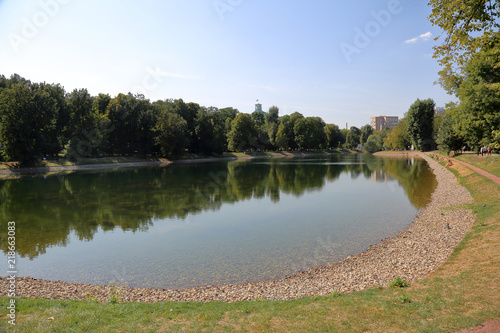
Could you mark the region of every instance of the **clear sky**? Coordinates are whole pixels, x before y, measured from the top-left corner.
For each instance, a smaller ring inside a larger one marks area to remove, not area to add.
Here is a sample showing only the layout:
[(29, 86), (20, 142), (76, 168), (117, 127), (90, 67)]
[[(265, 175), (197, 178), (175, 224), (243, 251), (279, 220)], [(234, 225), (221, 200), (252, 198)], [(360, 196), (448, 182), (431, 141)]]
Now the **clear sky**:
[(423, 0), (358, 0), (344, 1), (322, 0), (167, 0), (160, 1), (94, 0), (0, 0), (0, 73), (8, 77), (15, 72), (34, 82), (60, 83), (68, 91), (78, 88), (87, 88), (91, 94), (108, 93), (113, 96), (119, 93), (142, 93), (150, 100), (173, 98), (220, 108), (231, 106), (242, 112), (252, 113), (257, 98), (266, 111), (272, 105), (279, 106), (281, 116), (297, 111), (307, 116), (320, 116), (328, 123), (361, 127), (370, 122), (370, 117), (380, 115), (402, 116), (416, 99), (432, 98), (439, 107), (453, 99), (435, 84), (440, 67), (432, 57), (434, 40), (441, 32), (427, 21), (431, 10)]

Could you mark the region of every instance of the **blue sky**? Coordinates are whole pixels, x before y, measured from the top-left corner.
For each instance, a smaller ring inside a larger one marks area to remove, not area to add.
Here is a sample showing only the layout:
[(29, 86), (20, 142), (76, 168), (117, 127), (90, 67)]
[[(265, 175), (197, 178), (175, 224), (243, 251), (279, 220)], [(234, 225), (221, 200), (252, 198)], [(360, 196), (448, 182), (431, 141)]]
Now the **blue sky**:
[(370, 117), (378, 115), (402, 116), (416, 99), (432, 98), (439, 107), (453, 99), (434, 83), (440, 68), (432, 57), (434, 40), (441, 32), (427, 21), (430, 11), (425, 0), (354, 0), (350, 1), (314, 0), (167, 0), (163, 1), (29, 0), (0, 0), (0, 73), (9, 76), (15, 72), (35, 82), (60, 83), (68, 91), (78, 88), (87, 88), (91, 94), (142, 93), (151, 100), (173, 98), (221, 108), (231, 106), (248, 113), (252, 112), (257, 98), (265, 110), (274, 104), (280, 108), (280, 115), (300, 112), (306, 116), (320, 116), (328, 123), (359, 127), (370, 122)]

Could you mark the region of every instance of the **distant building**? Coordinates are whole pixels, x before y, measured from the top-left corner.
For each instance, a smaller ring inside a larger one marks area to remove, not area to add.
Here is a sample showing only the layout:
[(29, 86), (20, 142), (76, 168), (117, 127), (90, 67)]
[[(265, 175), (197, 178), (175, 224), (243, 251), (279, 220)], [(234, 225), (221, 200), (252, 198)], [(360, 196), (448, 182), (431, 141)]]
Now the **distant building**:
[(262, 110), (262, 104), (258, 103), (258, 100), (257, 103), (255, 105), (255, 112), (258, 112), (264, 114), (266, 113)]
[(444, 114), (445, 110), (445, 108), (443, 107), (435, 107), (435, 116), (442, 115)]
[(371, 120), (371, 125), (374, 130), (379, 131), (384, 130), (382, 129), (388, 128), (390, 129), (394, 127), (398, 124), (398, 117), (396, 116), (380, 116), (376, 117), (372, 117)]

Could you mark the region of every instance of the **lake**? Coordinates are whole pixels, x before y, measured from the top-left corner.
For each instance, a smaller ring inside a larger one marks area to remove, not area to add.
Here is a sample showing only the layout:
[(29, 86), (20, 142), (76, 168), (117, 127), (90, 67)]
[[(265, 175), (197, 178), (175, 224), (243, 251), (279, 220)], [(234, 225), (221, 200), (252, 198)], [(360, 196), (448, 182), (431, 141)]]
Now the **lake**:
[(179, 288), (272, 280), (314, 267), (329, 264), (365, 250), (382, 239), (395, 235), (410, 224), (418, 212), (428, 203), (437, 183), (426, 162), (418, 157), (402, 158), (355, 154), (303, 158), (281, 158), (225, 161), (110, 170), (77, 171), (69, 174), (24, 176), (18, 179), (0, 181), (0, 234), (5, 266), (3, 276), (7, 270), (7, 221), (16, 221), (17, 276), (95, 284), (118, 284), (133, 287)]

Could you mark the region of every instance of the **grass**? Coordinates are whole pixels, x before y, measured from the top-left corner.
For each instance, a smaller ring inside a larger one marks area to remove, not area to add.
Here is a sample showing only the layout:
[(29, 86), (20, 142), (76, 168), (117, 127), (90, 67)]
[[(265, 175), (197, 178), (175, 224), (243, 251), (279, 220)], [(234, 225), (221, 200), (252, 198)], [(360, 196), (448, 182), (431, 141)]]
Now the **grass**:
[(468, 188), (475, 200), (470, 206), (477, 214), (476, 223), (445, 264), (428, 277), (405, 288), (384, 287), (348, 294), (337, 294), (327, 297), (311, 297), (288, 301), (258, 301), (231, 303), (214, 302), (204, 303), (183, 303), (165, 302), (153, 304), (81, 301), (50, 300), (17, 298), (16, 326), (12, 327), (7, 323), (6, 308), (9, 298), (0, 297), (0, 331), (25, 332), (132, 332), (136, 331), (157, 332), (231, 332), (238, 331), (261, 332), (452, 332), (461, 328), (474, 326), (491, 319), (500, 317), (500, 259), (497, 254), (500, 243), (500, 194), (498, 185), (460, 165), (455, 165), (450, 168), (457, 176), (462, 184)]
[(484, 156), (473, 154), (461, 154), (455, 158), (459, 160), (470, 164), (478, 167), (496, 176), (500, 177), (500, 155), (496, 154), (489, 156)]

